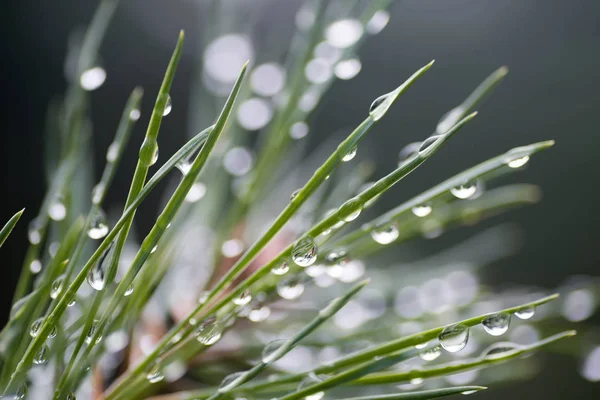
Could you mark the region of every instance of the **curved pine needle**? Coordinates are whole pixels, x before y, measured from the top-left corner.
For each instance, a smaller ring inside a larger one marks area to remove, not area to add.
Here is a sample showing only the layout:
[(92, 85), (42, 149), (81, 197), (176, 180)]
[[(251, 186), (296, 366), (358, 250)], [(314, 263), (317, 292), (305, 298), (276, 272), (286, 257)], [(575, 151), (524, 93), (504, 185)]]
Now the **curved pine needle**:
[(25, 209), (23, 207), (23, 209), (19, 211), (10, 218), (4, 226), (0, 232), (0, 248), (1, 248), (3, 244), (19, 220)]

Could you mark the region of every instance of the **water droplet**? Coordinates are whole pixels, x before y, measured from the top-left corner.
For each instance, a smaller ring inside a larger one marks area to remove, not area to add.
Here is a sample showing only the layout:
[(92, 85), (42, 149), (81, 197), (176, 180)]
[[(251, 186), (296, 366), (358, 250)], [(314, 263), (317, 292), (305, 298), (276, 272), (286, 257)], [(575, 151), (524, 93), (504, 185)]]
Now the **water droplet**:
[(384, 245), (391, 243), (396, 240), (399, 236), (399, 231), (397, 227), (394, 223), (386, 224), (379, 227), (375, 227), (371, 232), (372, 238), (378, 243)]
[(350, 260), (346, 251), (346, 250), (341, 249), (341, 250), (332, 251), (326, 256), (325, 261), (329, 264), (335, 264), (342, 265), (347, 264)]
[(445, 350), (449, 352), (454, 353), (459, 351), (463, 349), (466, 345), (468, 341), (469, 335), (469, 328), (463, 325), (458, 324), (445, 327), (439, 336), (440, 343)]
[(271, 121), (273, 114), (273, 110), (271, 104), (265, 99), (255, 97), (246, 100), (240, 104), (237, 110), (237, 120), (241, 127), (247, 130), (252, 131), (258, 130), (266, 126)]
[(265, 97), (273, 96), (280, 92), (283, 88), (285, 84), (286, 71), (282, 66), (276, 63), (271, 62), (269, 63), (262, 64), (255, 67), (250, 76), (250, 85), (255, 93)]
[(158, 248), (158, 245), (156, 245), (151, 249), (150, 254), (151, 254), (155, 253)]
[(269, 307), (265, 306), (257, 305), (251, 309), (247, 317), (250, 321), (255, 322), (260, 322), (265, 320), (270, 316), (271, 312)]
[(487, 360), (493, 360), (502, 358), (507, 355), (511, 353), (520, 349), (520, 346), (514, 343), (508, 342), (499, 342), (491, 345), (485, 350), (483, 352), (483, 358)]
[(37, 258), (30, 263), (30, 270), (32, 274), (36, 274), (40, 272), (42, 268), (42, 264)]
[(57, 195), (53, 201), (48, 207), (48, 214), (51, 219), (55, 221), (62, 221), (66, 217), (67, 211), (65, 204), (64, 204), (60, 195)]
[(325, 37), (328, 43), (334, 47), (342, 49), (347, 48), (357, 43), (363, 34), (363, 27), (359, 20), (353, 19), (342, 19), (332, 23), (326, 28)]
[(360, 71), (362, 67), (360, 60), (356, 58), (350, 58), (352, 59), (343, 60), (339, 62), (335, 65), (334, 72), (336, 76), (340, 79), (344, 80), (348, 80), (354, 78)]
[(462, 395), (470, 395), (475, 393), (479, 390), (469, 390), (461, 392)]
[(107, 150), (106, 157), (107, 162), (111, 163), (115, 161), (116, 161), (119, 151), (119, 144), (114, 142), (109, 145), (109, 146)]
[(83, 89), (87, 91), (92, 91), (98, 89), (105, 82), (106, 76), (106, 71), (102, 67), (96, 66), (83, 72), (80, 77), (80, 84)]
[(40, 243), (41, 241), (41, 231), (40, 233), (41, 226), (40, 222), (37, 217), (30, 222), (30, 223), (28, 227), (28, 239), (31, 244), (35, 245)]
[(106, 221), (106, 215), (102, 210), (98, 210), (92, 218), (89, 228), (87, 233), (90, 238), (95, 240), (103, 238), (108, 234), (109, 228)]
[(242, 176), (248, 173), (252, 168), (254, 162), (253, 157), (251, 153), (248, 149), (241, 147), (235, 147), (228, 150), (225, 155), (223, 159), (223, 165), (226, 171), (232, 175), (237, 176)]
[(52, 299), (56, 299), (61, 292), (63, 288), (63, 283), (64, 277), (65, 276), (61, 275), (54, 280), (51, 286), (50, 296)]
[[(91, 344), (92, 340), (97, 333), (97, 331), (99, 327), (99, 322), (98, 320), (94, 320), (89, 329), (86, 336), (85, 341), (87, 344)], [(95, 339), (95, 344), (97, 344), (102, 340), (102, 336), (101, 334)]]
[(419, 355), (420, 358), (425, 361), (432, 361), (438, 358), (441, 354), (441, 350), (442, 350), (440, 346), (435, 346), (428, 349), (426, 349), (420, 352)]
[(71, 307), (75, 305), (76, 303), (76, 299), (74, 298), (72, 299), (67, 303), (67, 307)]
[(176, 164), (176, 166), (184, 176), (188, 174), (192, 166), (192, 162), (191, 162), (188, 160), (182, 160)]
[(206, 195), (207, 189), (206, 185), (203, 183), (199, 182), (195, 182), (191, 187), (187, 194), (186, 193), (185, 202), (192, 203), (198, 202), (200, 200)]
[(262, 362), (265, 364), (269, 364), (281, 358), (284, 354), (279, 350), (289, 341), (286, 339), (277, 339), (268, 343), (264, 348), (262, 352)]
[(100, 182), (94, 186), (91, 193), (92, 203), (95, 205), (99, 205), (103, 199), (105, 192), (105, 184), (102, 182)]
[(289, 267), (287, 262), (283, 262), (283, 263), (272, 268), (271, 272), (276, 275), (284, 275), (289, 271)]
[(412, 211), (415, 216), (420, 217), (424, 217), (428, 215), (432, 212), (432, 207), (430, 203), (425, 203), (420, 205), (419, 205), (412, 208)]
[(439, 135), (434, 135), (429, 137), (422, 142), (421, 143), (418, 150), (418, 154), (422, 156), (425, 156), (431, 150), (433, 145), (439, 140), (443, 137)]
[(398, 165), (400, 165), (406, 161), (406, 160), (415, 155), (418, 154), (419, 150), (421, 146), (421, 142), (412, 142), (414, 143), (410, 143), (403, 148), (399, 153), (398, 160)]
[[(298, 386), (297, 391), (300, 391), (323, 381), (323, 379), (319, 376), (317, 376), (313, 373), (312, 373), (302, 380)], [(320, 391), (306, 396), (304, 399), (307, 400), (320, 400), (324, 397), (324, 392)]]
[(138, 121), (141, 116), (141, 111), (138, 109), (133, 109), (130, 111), (129, 118), (133, 121)]
[[(13, 398), (7, 397), (7, 400), (22, 400), (26, 397), (28, 389), (26, 383), (21, 383), (23, 384), (20, 384)], [(3, 399), (2, 395), (1, 397), (0, 395), (0, 399)]]
[(468, 182), (466, 183), (458, 186), (451, 189), (451, 193), (456, 197), (459, 199), (467, 199), (471, 197), (475, 194), (477, 190), (477, 186), (476, 182)]
[(356, 219), (360, 214), (363, 208), (363, 203), (357, 198), (352, 198), (342, 204), (338, 210), (338, 215), (341, 220), (346, 222), (350, 222)]
[(106, 273), (112, 260), (112, 254), (113, 242), (104, 252), (88, 273), (86, 279), (88, 284), (95, 290), (100, 291), (104, 289), (106, 284)]
[[(32, 323), (29, 333), (30, 333), (31, 337), (37, 337), (40, 331), (45, 320), (43, 317), (39, 318)], [(49, 334), (48, 333), (48, 338), (53, 338), (57, 336), (58, 331), (56, 326), (52, 326), (52, 327)]]
[(292, 300), (297, 298), (303, 294), (304, 290), (304, 285), (299, 277), (295, 276), (296, 277), (289, 277), (281, 281), (277, 286), (277, 292), (283, 299)]
[(533, 317), (535, 313), (535, 307), (525, 307), (523, 308), (518, 310), (513, 314), (515, 315), (520, 319), (525, 320), (529, 319)]
[(309, 131), (309, 127), (306, 123), (301, 121), (302, 122), (297, 122), (293, 124), (290, 128), (289, 134), (291, 138), (297, 140), (303, 138), (307, 135)]
[[(381, 96), (380, 96), (373, 101), (369, 109), (370, 116), (371, 114), (375, 120), (379, 119), (380, 118), (379, 113), (376, 113), (376, 111), (388, 97), (391, 93), (387, 93)], [(378, 118), (374, 117), (379, 116)]]
[(236, 297), (232, 300), (235, 305), (239, 306), (243, 306), (247, 304), (251, 301), (252, 297), (252, 295), (249, 289), (247, 289), (238, 296)]
[(223, 379), (219, 387), (218, 392), (224, 393), (229, 391), (238, 386), (242, 383), (243, 378), (245, 375), (245, 371), (239, 371), (241, 372), (236, 372), (228, 375)]
[(217, 321), (216, 317), (212, 316), (206, 319), (198, 326), (194, 332), (196, 339), (201, 343), (206, 346), (210, 346), (216, 343), (221, 337), (223, 332), (223, 328), (221, 324)]
[(159, 362), (156, 362), (148, 371), (146, 377), (147, 380), (151, 383), (157, 383), (163, 380), (164, 376), (162, 372), (161, 367)]
[(210, 294), (208, 291), (204, 291), (202, 292), (201, 292), (198, 299), (198, 303), (201, 304), (205, 304), (208, 299)]
[(171, 96), (167, 94), (167, 98), (166, 103), (163, 110), (163, 114), (161, 115), (165, 116), (169, 115), (172, 110), (172, 101)]
[(530, 160), (530, 156), (522, 156), (524, 157), (508, 159), (506, 163), (510, 168), (514, 168), (514, 169), (522, 167)]
[(124, 293), (125, 298), (126, 297), (132, 294), (134, 290), (134, 286), (132, 283), (126, 290)]
[(351, 160), (356, 156), (357, 150), (357, 146), (354, 146), (343, 156), (342, 160), (343, 162), (347, 162)]
[(49, 347), (45, 344), (42, 345), (42, 346), (37, 352), (34, 357), (34, 358), (33, 362), (38, 365), (41, 365), (47, 363), (48, 359)]
[(294, 190), (290, 196), (290, 201), (291, 201), (299, 194), (302, 189), (303, 188), (299, 188), (299, 189)]
[(301, 267), (306, 267), (311, 265), (315, 263), (317, 259), (317, 254), (318, 250), (313, 238), (309, 236), (305, 236), (296, 242), (292, 250), (292, 259), (294, 263)]
[(377, 10), (371, 18), (367, 23), (365, 29), (367, 33), (373, 35), (377, 34), (383, 30), (388, 23), (390, 18), (390, 14), (384, 10)]
[(238, 257), (243, 252), (244, 248), (244, 242), (239, 239), (231, 239), (224, 242), (221, 247), (221, 251), (223, 255), (228, 258)]
[(415, 345), (415, 348), (418, 349), (423, 349), (427, 346), (429, 342), (425, 342)]
[(487, 333), (493, 336), (499, 336), (507, 332), (510, 324), (510, 319), (511, 315), (506, 313), (501, 313), (488, 316), (482, 321), (482, 325)]

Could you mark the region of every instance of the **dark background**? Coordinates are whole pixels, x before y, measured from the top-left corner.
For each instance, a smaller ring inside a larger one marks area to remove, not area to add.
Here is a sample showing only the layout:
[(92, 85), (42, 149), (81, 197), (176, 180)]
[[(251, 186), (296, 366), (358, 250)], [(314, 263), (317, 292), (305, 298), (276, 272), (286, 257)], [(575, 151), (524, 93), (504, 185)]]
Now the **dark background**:
[[(504, 218), (518, 222), (525, 231), (526, 242), (520, 254), (493, 268), (485, 279), (497, 285), (513, 282), (553, 287), (575, 274), (598, 275), (598, 233), (600, 193), (598, 186), (600, 139), (600, 2), (596, 0), (398, 0), (391, 10), (392, 19), (382, 33), (369, 39), (359, 54), (364, 67), (356, 79), (336, 83), (320, 107), (314, 124), (319, 135), (353, 126), (364, 118), (372, 99), (396, 86), (416, 69), (435, 57), (436, 65), (402, 100), (361, 146), (360, 157), (376, 157), (379, 175), (395, 166), (398, 152), (405, 143), (420, 140), (432, 131), (441, 115), (459, 102), (486, 76), (501, 65), (510, 66), (509, 76), (483, 106), (477, 119), (425, 166), (407, 178), (393, 194), (382, 199), (382, 207), (386, 209), (457, 172), (515, 146), (553, 138), (558, 144), (551, 150), (533, 158), (528, 169), (511, 177), (511, 181), (538, 183), (544, 190), (543, 203), (513, 212)], [(90, 20), (97, 2), (80, 0), (22, 0), (3, 2), (1, 20), (1, 130), (0, 160), (2, 197), (0, 221), (6, 221), (18, 208), (27, 207), (26, 213), (2, 251), (2, 320), (6, 314), (26, 244), (26, 223), (35, 215), (44, 192), (42, 149), (44, 117), (50, 98), (65, 91), (63, 64), (69, 32)], [(105, 84), (91, 96), (98, 171), (129, 91), (137, 84), (145, 88), (143, 115), (147, 117), (179, 29), (186, 29), (187, 44), (172, 93), (174, 107), (161, 132), (161, 153), (170, 155), (185, 138), (188, 89), (200, 41), (201, 28), (193, 0), (123, 0), (101, 50), (103, 65), (109, 75)], [(578, 377), (576, 360), (549, 356), (548, 367), (535, 381), (492, 390), (485, 398), (596, 398), (600, 389)], [(292, 17), (298, 2), (272, 2), (267, 8), (259, 33), (267, 36)], [(135, 161), (133, 146), (123, 165), (107, 201), (123, 200)], [(146, 123), (143, 116), (131, 142), (141, 139)], [(157, 205), (143, 204), (141, 213), (153, 213)]]

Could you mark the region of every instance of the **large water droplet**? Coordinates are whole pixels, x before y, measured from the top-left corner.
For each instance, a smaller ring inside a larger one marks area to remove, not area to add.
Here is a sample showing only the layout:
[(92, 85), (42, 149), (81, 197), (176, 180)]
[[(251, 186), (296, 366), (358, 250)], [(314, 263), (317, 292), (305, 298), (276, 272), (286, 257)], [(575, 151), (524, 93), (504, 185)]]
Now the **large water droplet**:
[[(380, 117), (379, 113), (375, 113), (381, 104), (387, 99), (390, 94), (391, 93), (387, 93), (381, 96), (380, 96), (373, 101), (369, 109), (369, 112), (372, 117), (376, 120), (380, 118)], [(379, 118), (374, 118), (377, 116)]]
[(463, 349), (466, 345), (468, 341), (469, 335), (469, 327), (459, 324), (445, 327), (439, 336), (440, 343), (445, 350), (449, 352), (454, 353), (459, 351)]
[(529, 319), (533, 317), (535, 313), (535, 307), (524, 307), (524, 308), (517, 310), (514, 314), (520, 319), (525, 320)]
[(304, 285), (301, 280), (299, 276), (294, 276), (285, 279), (280, 282), (277, 287), (277, 292), (283, 299), (292, 300), (298, 298), (304, 291)]
[(341, 220), (346, 222), (350, 222), (356, 219), (360, 214), (364, 206), (362, 202), (357, 198), (351, 198), (343, 204), (340, 207), (338, 211), (338, 215)]
[(247, 318), (251, 321), (254, 322), (260, 322), (265, 320), (270, 316), (271, 312), (270, 308), (268, 306), (257, 304), (256, 306), (252, 308), (248, 314)]
[(426, 349), (420, 352), (419, 355), (420, 358), (425, 361), (432, 361), (438, 358), (441, 354), (441, 350), (442, 350), (440, 346), (435, 346), (428, 349)]
[(148, 371), (146, 377), (147, 380), (151, 383), (157, 383), (163, 380), (164, 376), (162, 372), (160, 363), (156, 362)]
[(499, 342), (493, 344), (483, 351), (482, 356), (484, 359), (491, 360), (500, 359), (513, 352), (520, 349), (520, 346), (514, 343), (508, 342)]
[(284, 344), (285, 344), (289, 341), (286, 339), (277, 339), (268, 343), (264, 348), (262, 352), (262, 363), (267, 364), (271, 363), (281, 358), (284, 354), (280, 350)]
[(399, 231), (397, 227), (393, 222), (389, 224), (385, 224), (379, 227), (376, 227), (370, 232), (373, 239), (378, 243), (384, 245), (391, 243), (396, 240), (399, 236)]
[(83, 72), (80, 77), (80, 84), (83, 89), (87, 91), (92, 91), (98, 89), (105, 82), (106, 76), (106, 72), (103, 68), (98, 66), (93, 67), (88, 69)]
[(466, 183), (458, 186), (451, 189), (451, 193), (456, 197), (460, 199), (467, 199), (471, 197), (475, 194), (477, 190), (477, 186), (476, 182), (468, 182)]
[(167, 98), (165, 106), (163, 110), (163, 116), (165, 116), (169, 115), (172, 110), (172, 101), (171, 96), (167, 94)]
[(292, 250), (292, 259), (294, 263), (301, 267), (306, 267), (311, 265), (315, 263), (317, 259), (317, 246), (314, 241), (312, 237), (306, 236), (296, 242)]
[(520, 157), (518, 158), (510, 157), (504, 162), (508, 165), (507, 166), (514, 169), (523, 167), (530, 159), (530, 157), (526, 155), (526, 156)]
[(51, 299), (56, 299), (61, 292), (63, 288), (63, 285), (64, 275), (61, 275), (54, 280), (51, 286), (50, 295)]
[(235, 297), (232, 301), (235, 305), (239, 306), (243, 306), (247, 304), (251, 301), (252, 297), (252, 295), (249, 289), (243, 291), (239, 296)]
[(354, 146), (343, 156), (342, 161), (345, 162), (351, 161), (356, 155), (357, 153), (357, 146)]
[(284, 275), (289, 271), (289, 267), (287, 262), (283, 262), (283, 263), (276, 266), (272, 268), (271, 272), (276, 275)]
[(42, 345), (42, 346), (37, 352), (34, 357), (34, 358), (33, 362), (38, 365), (44, 364), (47, 363), (48, 359), (49, 347), (45, 344)]
[(125, 298), (126, 297), (132, 294), (134, 290), (134, 286), (132, 283), (126, 290), (124, 293)]
[(424, 140), (419, 147), (418, 152), (420, 155), (425, 156), (428, 151), (431, 150), (432, 146), (442, 137), (438, 135), (433, 135)]
[[(43, 317), (39, 318), (32, 323), (30, 329), (29, 334), (30, 332), (31, 337), (37, 337), (45, 320)], [(52, 338), (56, 337), (58, 330), (56, 326), (52, 326), (49, 335), (48, 333), (48, 338)]]
[(493, 336), (499, 336), (507, 332), (510, 324), (510, 314), (506, 313), (501, 313), (488, 316), (482, 321), (482, 325), (487, 333)]
[(102, 210), (98, 210), (92, 218), (90, 222), (90, 225), (87, 233), (90, 238), (95, 240), (100, 239), (104, 237), (108, 234), (109, 228), (106, 221), (106, 215)]
[(86, 279), (89, 285), (95, 290), (100, 291), (104, 289), (106, 284), (106, 273), (112, 260), (112, 254), (113, 242), (104, 252), (88, 273)]
[(223, 331), (223, 327), (217, 319), (213, 315), (204, 320), (197, 328), (194, 332), (195, 337), (198, 341), (206, 346), (210, 346), (216, 343), (221, 338)]
[[(94, 321), (91, 325), (86, 335), (85, 340), (86, 344), (91, 344), (92, 340), (96, 334), (99, 327), (99, 322), (98, 320), (94, 320)], [(95, 341), (95, 344), (98, 344), (102, 339), (102, 335), (98, 335), (98, 336)]]
[(412, 208), (412, 211), (415, 216), (420, 217), (424, 217), (429, 215), (432, 211), (432, 207), (430, 203), (425, 203), (420, 205), (419, 205)]
[(242, 383), (243, 378), (245, 374), (245, 371), (239, 371), (241, 372), (236, 372), (228, 375), (223, 379), (219, 387), (218, 392), (224, 393), (229, 391), (238, 386)]

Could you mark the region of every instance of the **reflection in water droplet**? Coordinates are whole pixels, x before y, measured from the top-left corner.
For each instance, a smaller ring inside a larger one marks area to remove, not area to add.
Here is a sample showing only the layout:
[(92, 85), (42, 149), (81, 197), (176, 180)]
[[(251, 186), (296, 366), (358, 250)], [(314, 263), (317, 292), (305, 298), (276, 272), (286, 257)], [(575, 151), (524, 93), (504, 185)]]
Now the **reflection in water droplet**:
[(256, 66), (253, 70), (250, 76), (250, 84), (253, 91), (262, 96), (272, 96), (277, 94), (284, 88), (286, 72), (282, 66), (276, 63), (266, 63)]
[(89, 285), (95, 290), (100, 291), (104, 289), (106, 284), (105, 276), (112, 261), (112, 252), (113, 242), (104, 252), (100, 257), (96, 263), (90, 270), (87, 275), (86, 279)]
[(45, 344), (42, 345), (42, 346), (37, 352), (34, 357), (34, 358), (33, 362), (38, 365), (44, 364), (47, 363), (48, 359), (49, 347)]
[(164, 376), (161, 370), (160, 362), (156, 362), (148, 371), (146, 377), (147, 380), (151, 383), (157, 383), (163, 380)]
[(277, 339), (268, 343), (263, 349), (261, 357), (264, 364), (269, 364), (277, 360), (283, 356), (283, 354), (280, 350), (282, 346), (289, 341), (286, 339)]
[(261, 129), (269, 123), (273, 115), (272, 108), (268, 101), (261, 98), (256, 97), (248, 99), (241, 103), (237, 110), (237, 118), (238, 122), (242, 128), (252, 131)]
[(488, 316), (482, 321), (482, 325), (487, 333), (493, 336), (499, 336), (507, 332), (510, 324), (510, 319), (511, 315), (507, 313), (501, 313)]
[(304, 291), (304, 285), (301, 280), (299, 276), (292, 276), (294, 277), (289, 277), (281, 281), (277, 286), (277, 292), (283, 299), (292, 300), (298, 298)]
[(235, 305), (242, 306), (246, 305), (247, 304), (251, 301), (252, 297), (251, 291), (247, 289), (238, 296), (233, 299), (232, 301)]
[(109, 228), (106, 221), (106, 216), (104, 212), (99, 209), (92, 218), (89, 228), (87, 233), (90, 238), (95, 240), (100, 239), (104, 237), (108, 234)]
[(365, 29), (367, 33), (373, 35), (377, 34), (383, 30), (388, 23), (390, 18), (390, 14), (384, 10), (377, 10), (371, 18), (367, 23)]
[(511, 168), (515, 168), (513, 169), (519, 168), (523, 166), (529, 161), (530, 157), (528, 156), (524, 156), (524, 157), (513, 159), (506, 161), (506, 164)]
[(342, 48), (347, 48), (355, 44), (359, 40), (363, 33), (363, 27), (359, 20), (353, 19), (342, 19), (332, 23), (326, 28), (325, 35), (326, 40), (334, 47), (344, 49)]
[(349, 59), (343, 60), (337, 63), (334, 68), (334, 72), (336, 76), (340, 79), (345, 80), (349, 80), (353, 78), (361, 71), (362, 65), (359, 59), (355, 58), (351, 58)]
[(56, 299), (61, 292), (63, 288), (63, 285), (64, 275), (61, 275), (54, 280), (51, 287), (50, 296), (52, 299)]
[(305, 137), (308, 133), (309, 129), (308, 125), (304, 122), (295, 122), (290, 128), (289, 134), (292, 139), (298, 140)]
[(459, 199), (467, 199), (471, 197), (475, 194), (477, 190), (477, 186), (476, 182), (468, 182), (466, 183), (458, 186), (451, 189), (451, 193), (456, 197)]
[(523, 320), (525, 320), (529, 319), (533, 317), (535, 313), (535, 307), (525, 307), (513, 313), (517, 316), (517, 317)]
[(420, 217), (424, 217), (428, 215), (432, 212), (432, 207), (430, 203), (425, 203), (420, 205), (419, 205), (412, 208), (412, 211), (415, 216)]
[(387, 93), (381, 96), (380, 96), (373, 101), (369, 109), (369, 113), (373, 116), (375, 120), (379, 119), (380, 118), (375, 118), (375, 115), (379, 115), (376, 111), (388, 97), (391, 94)]
[(461, 350), (466, 346), (469, 336), (469, 328), (463, 325), (458, 324), (445, 327), (439, 336), (440, 343), (445, 350), (449, 352), (453, 353), (457, 352)]
[(399, 232), (398, 227), (393, 222), (389, 224), (385, 224), (379, 227), (374, 228), (371, 232), (371, 237), (378, 243), (384, 245), (391, 243), (396, 240), (399, 236)]
[(482, 353), (482, 357), (487, 360), (493, 360), (502, 358), (511, 353), (515, 351), (520, 349), (520, 346), (514, 343), (508, 342), (499, 342), (491, 345)]
[(359, 198), (351, 198), (339, 207), (338, 212), (339, 219), (345, 222), (349, 222), (353, 221), (358, 218), (363, 208), (363, 204)]
[(435, 346), (428, 349), (424, 350), (419, 353), (419, 356), (422, 360), (427, 361), (432, 361), (438, 358), (441, 354), (441, 350), (442, 350), (440, 346)]
[(306, 267), (311, 265), (315, 263), (317, 259), (317, 246), (314, 241), (312, 237), (306, 236), (296, 242), (292, 250), (292, 259), (294, 263), (301, 267)]
[[(89, 329), (85, 338), (85, 342), (88, 344), (91, 344), (92, 340), (97, 333), (97, 331), (99, 327), (99, 322), (98, 320), (94, 320)], [(102, 334), (99, 334), (95, 340), (95, 344), (98, 344), (102, 339)]]
[(98, 89), (105, 82), (106, 76), (106, 71), (101, 67), (97, 66), (86, 70), (81, 74), (80, 79), (80, 84), (83, 89), (87, 91), (92, 91)]
[(167, 94), (167, 98), (165, 106), (163, 110), (163, 114), (161, 115), (165, 116), (169, 115), (172, 110), (172, 101), (171, 96)]
[(289, 271), (289, 267), (287, 262), (283, 262), (283, 263), (272, 268), (271, 272), (276, 275), (284, 275)]
[(356, 155), (357, 151), (357, 146), (354, 146), (342, 157), (342, 161), (345, 162), (351, 161)]
[[(415, 345), (415, 348), (418, 349), (423, 349), (427, 346), (429, 342), (425, 342)], [(407, 288), (403, 288), (403, 290), (405, 289)]]
[(242, 176), (248, 173), (251, 169), (253, 165), (253, 157), (249, 150), (245, 148), (241, 147), (235, 147), (228, 150), (225, 155), (223, 161), (223, 165), (226, 171), (235, 176)]
[(204, 320), (193, 333), (198, 341), (206, 346), (210, 346), (214, 344), (221, 338), (223, 331), (223, 327), (213, 315)]

